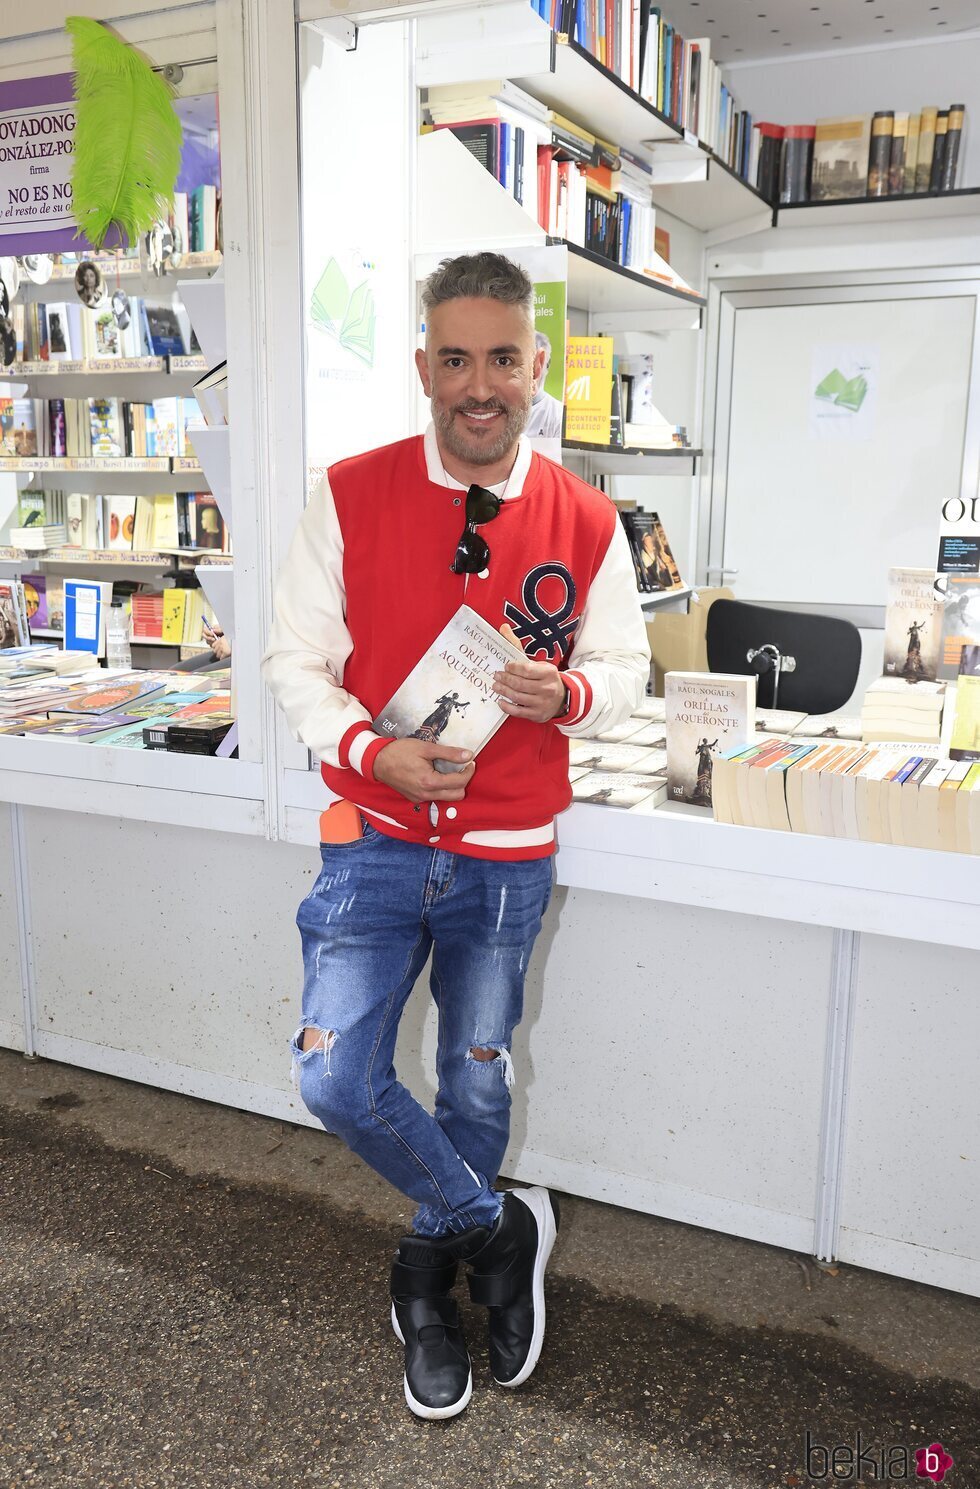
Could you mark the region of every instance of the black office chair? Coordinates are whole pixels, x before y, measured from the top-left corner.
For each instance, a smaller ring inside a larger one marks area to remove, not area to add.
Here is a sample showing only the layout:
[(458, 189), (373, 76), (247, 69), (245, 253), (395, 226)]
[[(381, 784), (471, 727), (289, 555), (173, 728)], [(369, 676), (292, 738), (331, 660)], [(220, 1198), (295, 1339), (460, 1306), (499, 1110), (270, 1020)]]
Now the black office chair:
[(813, 613), (783, 610), (718, 598), (708, 612), (706, 636), (709, 671), (760, 676), (757, 692), (758, 706), (802, 712), (809, 715), (833, 713), (843, 707), (854, 692), (861, 663), (861, 639), (857, 628), (850, 622)]

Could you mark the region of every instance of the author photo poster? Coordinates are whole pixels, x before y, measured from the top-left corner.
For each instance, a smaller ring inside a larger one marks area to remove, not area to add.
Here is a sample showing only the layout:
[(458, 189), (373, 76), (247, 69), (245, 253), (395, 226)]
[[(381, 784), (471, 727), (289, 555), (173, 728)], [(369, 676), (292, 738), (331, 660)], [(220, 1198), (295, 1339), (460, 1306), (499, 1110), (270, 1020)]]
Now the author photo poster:
[(873, 438), (879, 379), (880, 349), (869, 344), (823, 343), (813, 345), (809, 399), (809, 433), (812, 440), (842, 442), (864, 442)]

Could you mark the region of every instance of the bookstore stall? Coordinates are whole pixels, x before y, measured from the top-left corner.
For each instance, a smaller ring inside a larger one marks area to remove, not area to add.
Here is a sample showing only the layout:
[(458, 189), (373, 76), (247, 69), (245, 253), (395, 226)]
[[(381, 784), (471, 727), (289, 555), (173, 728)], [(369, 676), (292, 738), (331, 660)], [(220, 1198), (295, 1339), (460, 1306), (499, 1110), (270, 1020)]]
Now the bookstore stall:
[[(535, 446), (610, 494), (629, 538), (654, 661), (648, 694), (626, 725), (570, 743), (571, 808), (559, 818), (558, 888), (533, 962), (513, 1054), (517, 1077), (506, 1175), (980, 1296), (976, 1051), (980, 1040), (980, 381), (980, 160), (971, 142), (980, 36), (943, 39), (912, 18), (885, 42), (879, 18), (860, 17), (830, 43), (818, 15), (781, 3), (767, 26), (719, 0), (718, 36), (704, 37), (698, 8), (495, 3), (324, 14), (319, 0), (298, 0), (295, 19), (255, 0), (163, 5), (119, 19), (108, 2), (89, 9), (97, 37), (66, 33), (67, 7), (50, 0), (29, 36), (0, 36), (0, 331), (0, 545), (0, 890), (0, 1044), (299, 1122), (312, 1122), (288, 1078), (302, 973), (294, 912), (318, 869), (317, 820), (328, 798), (315, 759), (287, 733), (258, 677), (278, 562), (321, 473), (336, 459), (423, 430), (429, 417), (412, 361), (423, 334), (418, 285), (443, 256), (490, 247), (523, 263), (535, 285), (535, 332), (547, 355), (528, 429)], [(178, 126), (173, 190), (157, 222), (115, 251), (80, 241), (64, 197), (35, 198), (28, 159), (5, 145), (46, 131), (85, 151), (86, 40), (137, 53)], [(401, 1026), (400, 1073), (423, 1099), (433, 1091), (435, 1023), (420, 985)]]

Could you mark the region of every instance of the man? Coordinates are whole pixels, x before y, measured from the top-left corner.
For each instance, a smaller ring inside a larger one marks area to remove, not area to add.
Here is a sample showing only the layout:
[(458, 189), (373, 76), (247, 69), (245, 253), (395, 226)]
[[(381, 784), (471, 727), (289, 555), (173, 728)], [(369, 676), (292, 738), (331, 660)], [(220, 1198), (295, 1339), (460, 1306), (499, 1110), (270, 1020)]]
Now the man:
[[(543, 354), (534, 348), (531, 283), (524, 271), (499, 255), (482, 253), (443, 262), (423, 288), (427, 346), (415, 358), (434, 419), (426, 433), (339, 463), (329, 470), (300, 523), (281, 573), (264, 673), (294, 732), (322, 761), (324, 779), (343, 804), (327, 813), (322, 873), (298, 912), (305, 967), (302, 1020), (291, 1046), (303, 1101), (320, 1121), (419, 1206), (391, 1269), (392, 1325), (405, 1346), (405, 1396), (421, 1418), (449, 1417), (464, 1409), (472, 1389), (470, 1362), (451, 1291), (460, 1261), (469, 1265), (471, 1297), (488, 1307), (491, 1369), (499, 1385), (520, 1386), (536, 1366), (544, 1335), (544, 1272), (558, 1228), (557, 1204), (545, 1189), (494, 1190), (509, 1134), (512, 1032), (521, 1017), (525, 969), (551, 893), (556, 813), (569, 805), (567, 736), (612, 726), (630, 713), (643, 692), (649, 656), (629, 546), (608, 498), (530, 450), (524, 431)], [(379, 737), (371, 723), (463, 602), (523, 647), (525, 657), (494, 677), (505, 721), (476, 760), (438, 741)], [(431, 990), (439, 1012), (436, 1114), (427, 1112), (396, 1079), (392, 1062), (399, 1018), (431, 950)], [(394, 567), (383, 557), (395, 548), (404, 560)]]
[(545, 391), (545, 384), (552, 357), (551, 341), (543, 332), (535, 331), (535, 348), (537, 353), (542, 354), (535, 364), (538, 368), (531, 408), (524, 433), (529, 437), (561, 442), (564, 406), (554, 397)]

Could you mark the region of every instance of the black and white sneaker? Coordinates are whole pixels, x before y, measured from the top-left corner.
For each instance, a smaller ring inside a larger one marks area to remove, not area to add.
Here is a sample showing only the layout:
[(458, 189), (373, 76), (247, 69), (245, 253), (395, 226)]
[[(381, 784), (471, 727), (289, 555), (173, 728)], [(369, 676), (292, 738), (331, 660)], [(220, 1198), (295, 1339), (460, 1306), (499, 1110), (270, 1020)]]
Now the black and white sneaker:
[(457, 1304), (450, 1294), (457, 1275), (457, 1263), (442, 1249), (435, 1249), (425, 1238), (406, 1237), (401, 1240), (391, 1275), (391, 1321), (394, 1332), (405, 1348), (404, 1392), (407, 1404), (414, 1414), (425, 1419), (449, 1418), (463, 1411), (471, 1398), (472, 1374), (470, 1360), (459, 1320)]
[(528, 1379), (538, 1363), (545, 1335), (544, 1275), (559, 1227), (559, 1210), (557, 1202), (546, 1188), (535, 1187), (504, 1192), (502, 1212), (486, 1244), (467, 1259), (472, 1270), (467, 1280), (472, 1300), (488, 1307), (490, 1364), (493, 1377), (500, 1386), (517, 1387)]

